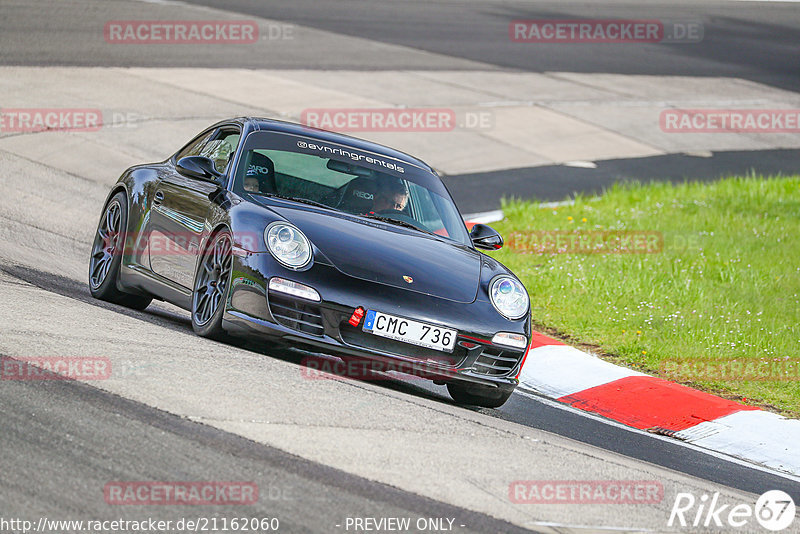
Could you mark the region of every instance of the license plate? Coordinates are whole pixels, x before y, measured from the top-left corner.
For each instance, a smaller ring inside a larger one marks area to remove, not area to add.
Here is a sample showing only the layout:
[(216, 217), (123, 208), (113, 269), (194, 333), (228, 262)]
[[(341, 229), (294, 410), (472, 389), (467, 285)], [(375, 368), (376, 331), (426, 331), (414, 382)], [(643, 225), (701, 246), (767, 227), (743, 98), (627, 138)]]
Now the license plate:
[(363, 331), (379, 336), (396, 340), (440, 351), (452, 352), (456, 339), (457, 331), (439, 326), (416, 321), (371, 310), (367, 310), (365, 317)]

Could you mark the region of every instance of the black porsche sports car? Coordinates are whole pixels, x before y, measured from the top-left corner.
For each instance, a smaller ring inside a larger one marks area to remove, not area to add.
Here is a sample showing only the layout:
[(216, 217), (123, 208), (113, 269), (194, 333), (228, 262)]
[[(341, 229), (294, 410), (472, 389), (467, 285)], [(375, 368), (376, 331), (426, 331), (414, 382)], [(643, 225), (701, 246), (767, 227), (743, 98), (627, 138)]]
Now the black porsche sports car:
[(93, 297), (144, 310), (154, 297), (190, 310), (194, 331), (202, 336), (246, 335), (348, 359), (405, 370), (445, 385), (456, 402), (491, 407), (501, 406), (515, 388), (531, 335), (529, 298), (524, 286), (505, 266), (475, 249), (499, 249), (504, 240), (490, 227), (476, 223), (469, 232), (447, 189), (431, 167), (407, 154), (367, 141), (286, 122), (254, 118), (238, 118), (217, 123), (201, 133), (164, 162), (135, 166), (125, 171), (113, 187), (105, 203), (91, 252), (89, 282)]

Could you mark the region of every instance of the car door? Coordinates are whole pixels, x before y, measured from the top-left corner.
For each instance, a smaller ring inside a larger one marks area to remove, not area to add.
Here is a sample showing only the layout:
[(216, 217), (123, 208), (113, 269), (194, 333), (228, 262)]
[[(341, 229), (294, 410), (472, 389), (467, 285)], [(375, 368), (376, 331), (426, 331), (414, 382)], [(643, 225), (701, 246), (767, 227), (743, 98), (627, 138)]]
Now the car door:
[(174, 159), (168, 171), (156, 185), (149, 224), (150, 265), (154, 272), (186, 288), (191, 290), (195, 273), (197, 257), (199, 253), (213, 194), (218, 188), (217, 184), (180, 174), (173, 165), (181, 158), (187, 156), (202, 156), (211, 158), (219, 172), (225, 173), (239, 142), (241, 130), (234, 127), (222, 127), (201, 135), (196, 143), (185, 148)]

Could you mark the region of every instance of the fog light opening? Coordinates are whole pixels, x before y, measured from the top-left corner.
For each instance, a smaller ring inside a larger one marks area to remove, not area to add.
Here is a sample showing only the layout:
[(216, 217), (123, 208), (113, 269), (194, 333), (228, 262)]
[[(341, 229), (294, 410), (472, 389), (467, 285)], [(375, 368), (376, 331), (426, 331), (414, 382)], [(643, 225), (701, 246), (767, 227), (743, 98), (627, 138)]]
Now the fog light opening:
[(526, 336), (519, 334), (505, 332), (501, 332), (494, 335), (492, 339), (492, 344), (501, 345), (522, 349), (526, 348), (528, 343)]
[(272, 277), (269, 282), (269, 289), (273, 291), (290, 295), (317, 302), (321, 302), (321, 298), (318, 292), (314, 289), (303, 284), (277, 277)]

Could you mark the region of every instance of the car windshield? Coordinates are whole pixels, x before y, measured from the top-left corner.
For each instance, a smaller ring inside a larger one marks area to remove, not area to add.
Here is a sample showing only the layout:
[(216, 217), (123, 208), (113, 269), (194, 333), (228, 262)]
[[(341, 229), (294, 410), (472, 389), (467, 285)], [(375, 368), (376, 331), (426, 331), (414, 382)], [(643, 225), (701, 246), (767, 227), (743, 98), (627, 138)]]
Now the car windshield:
[(414, 229), (466, 244), (470, 242), (463, 222), (452, 200), (438, 177), (427, 171), (403, 161), (319, 140), (274, 132), (255, 132), (248, 137), (235, 174), (234, 191), (239, 194), (275, 196), (309, 204), (316, 205), (358, 216), (382, 220), (387, 223)]

